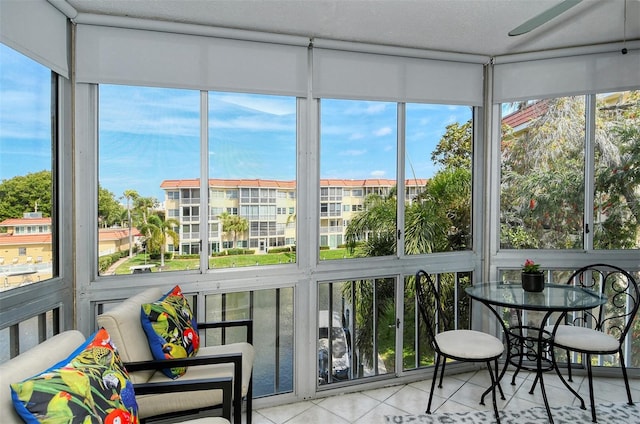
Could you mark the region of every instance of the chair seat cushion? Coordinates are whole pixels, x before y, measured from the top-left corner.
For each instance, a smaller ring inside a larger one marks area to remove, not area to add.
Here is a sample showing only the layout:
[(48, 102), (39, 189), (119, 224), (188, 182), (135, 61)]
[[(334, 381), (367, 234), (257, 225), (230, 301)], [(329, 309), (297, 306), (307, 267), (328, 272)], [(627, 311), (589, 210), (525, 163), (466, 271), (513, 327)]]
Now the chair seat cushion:
[[(594, 330), (590, 328), (570, 325), (559, 325), (555, 336), (554, 343), (573, 350), (585, 352), (616, 352), (619, 348), (619, 343), (617, 339), (600, 331)], [(546, 326), (544, 330), (553, 331), (553, 326)]]
[(500, 356), (504, 350), (504, 345), (499, 339), (491, 335), (482, 332), (471, 330), (454, 330), (438, 333), (435, 337), (436, 341), (443, 354), (461, 359), (476, 360), (490, 359)]
[[(137, 395), (140, 419), (177, 411), (184, 411), (222, 404), (223, 399), (221, 390), (215, 389), (190, 392), (188, 396), (182, 396), (175, 393), (146, 395)], [(200, 348), (197, 357), (234, 353), (242, 353), (242, 392), (243, 396), (247, 395), (255, 354), (254, 348), (251, 344), (243, 342), (217, 346), (204, 346)], [(193, 379), (205, 379), (219, 377), (233, 376), (233, 364), (215, 364), (211, 365), (201, 365), (189, 367), (179, 381)], [(149, 383), (165, 382), (171, 379), (161, 372), (156, 372), (149, 381)]]
[(60, 423), (78, 424), (98, 422), (111, 423), (134, 424), (138, 422), (138, 408), (132, 383), (106, 330), (100, 329), (66, 359), (38, 375), (21, 382), (10, 384), (15, 409), (25, 422)]

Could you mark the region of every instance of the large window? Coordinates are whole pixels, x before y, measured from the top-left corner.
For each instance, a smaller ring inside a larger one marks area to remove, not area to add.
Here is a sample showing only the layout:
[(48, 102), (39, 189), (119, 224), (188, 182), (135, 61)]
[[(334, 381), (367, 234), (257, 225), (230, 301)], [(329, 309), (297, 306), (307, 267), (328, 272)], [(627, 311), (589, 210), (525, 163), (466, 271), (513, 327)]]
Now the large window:
[(593, 244), (595, 249), (640, 249), (640, 165), (640, 91), (627, 91), (598, 95), (596, 105), (596, 141), (595, 148), (594, 185), (595, 189), (593, 227)]
[(56, 178), (54, 164), (55, 130), (52, 126), (56, 103), (52, 93), (56, 93), (56, 79), (50, 70), (6, 46), (0, 43), (0, 232), (4, 235), (0, 239), (0, 290), (5, 290), (49, 279), (57, 275), (57, 250), (54, 242), (57, 229), (55, 199), (53, 195)]
[(396, 350), (395, 346), (396, 334), (396, 298), (394, 277), (320, 283), (318, 293), (317, 373), (319, 386), (370, 377), (395, 374)]
[[(397, 253), (397, 203), (399, 198), (405, 209), (404, 253), (409, 255), (471, 249), (471, 184), (473, 132), (472, 107), (466, 106), (423, 104), (407, 104), (401, 109), (394, 103), (335, 100), (322, 100), (321, 125), (320, 238), (320, 259), (333, 259), (393, 255)], [(404, 114), (404, 165), (405, 171), (404, 192), (399, 195), (396, 165), (399, 115)]]
[[(396, 253), (396, 206), (397, 108), (395, 103), (346, 100), (322, 100), (321, 110), (320, 213), (320, 259), (335, 259), (392, 255)], [(342, 203), (348, 204), (364, 212), (356, 213), (343, 210)], [(321, 251), (332, 249), (333, 253), (326, 254)], [(342, 225), (346, 221), (351, 223), (347, 226)]]
[(406, 104), (405, 178), (405, 254), (420, 254), (471, 249), (471, 190), (473, 130), (472, 108), (468, 106), (413, 104)]
[[(101, 85), (99, 105), (99, 163), (98, 234), (99, 270), (101, 275), (123, 274), (153, 271), (198, 268), (198, 260), (176, 262), (171, 259), (178, 254), (196, 252), (199, 245), (198, 229), (199, 207), (199, 174), (200, 156), (199, 131), (200, 125), (199, 92), (195, 91), (125, 86)], [(185, 226), (189, 230), (181, 235)], [(171, 245), (174, 251), (167, 249)]]
[[(210, 209), (217, 212), (211, 217), (209, 239), (210, 244), (223, 247), (221, 252), (215, 251), (209, 267), (251, 266), (295, 262), (296, 225), (286, 225), (295, 222), (296, 192), (296, 98), (282, 96), (209, 92), (209, 188), (219, 194), (209, 200)], [(276, 214), (277, 209), (293, 211), (292, 213)]]
[[(589, 96), (562, 97), (503, 105), (502, 132), (501, 195), (500, 199), (501, 225), (501, 247), (513, 249), (635, 249), (640, 248), (640, 214), (637, 207), (640, 190), (640, 176), (636, 168), (640, 157), (639, 129), (640, 103), (638, 90)], [(587, 100), (594, 100), (594, 114), (588, 106)], [(595, 128), (592, 133), (585, 130), (591, 127)]]
[(502, 133), (501, 194), (500, 199), (501, 247), (516, 249), (583, 249), (584, 208), (585, 136), (585, 98), (578, 96), (536, 100), (503, 106)]

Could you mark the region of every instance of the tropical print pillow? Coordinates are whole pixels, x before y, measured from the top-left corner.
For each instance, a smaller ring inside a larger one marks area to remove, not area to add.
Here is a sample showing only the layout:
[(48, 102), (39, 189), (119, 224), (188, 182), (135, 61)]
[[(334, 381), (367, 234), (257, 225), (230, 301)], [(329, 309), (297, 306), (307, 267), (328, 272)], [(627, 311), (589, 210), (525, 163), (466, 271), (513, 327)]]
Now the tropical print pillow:
[[(176, 285), (173, 289), (156, 302), (141, 305), (141, 322), (147, 337), (152, 354), (156, 360), (191, 357), (196, 355), (199, 347), (199, 337), (197, 327), (197, 323), (187, 299), (183, 296), (180, 286)], [(186, 371), (186, 367), (175, 367), (162, 370), (170, 378), (175, 379), (183, 375)]]
[(107, 331), (101, 328), (67, 358), (44, 372), (21, 382), (10, 384), (13, 403), (16, 410), (26, 423), (103, 424), (138, 424), (137, 407), (133, 386)]

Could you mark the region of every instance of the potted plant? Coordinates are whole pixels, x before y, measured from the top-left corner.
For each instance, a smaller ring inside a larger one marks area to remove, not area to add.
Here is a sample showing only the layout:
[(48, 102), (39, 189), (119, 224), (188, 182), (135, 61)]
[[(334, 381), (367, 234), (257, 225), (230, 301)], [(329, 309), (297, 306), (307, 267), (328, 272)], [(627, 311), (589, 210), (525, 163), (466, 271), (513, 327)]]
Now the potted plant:
[(522, 287), (525, 291), (532, 292), (540, 292), (544, 290), (544, 273), (539, 269), (540, 265), (535, 263), (533, 260), (527, 259), (524, 264), (522, 268), (521, 279)]

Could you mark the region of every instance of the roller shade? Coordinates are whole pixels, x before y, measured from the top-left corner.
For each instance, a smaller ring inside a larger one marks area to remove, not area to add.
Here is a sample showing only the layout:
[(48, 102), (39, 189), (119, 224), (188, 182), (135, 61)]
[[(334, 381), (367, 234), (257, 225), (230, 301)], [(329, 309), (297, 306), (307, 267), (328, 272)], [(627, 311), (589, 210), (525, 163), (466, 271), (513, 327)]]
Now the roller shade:
[(494, 65), (494, 103), (565, 96), (570, 95), (626, 90), (640, 88), (640, 50), (633, 50), (624, 55), (620, 51), (614, 52), (527, 61), (499, 64)]
[(390, 55), (336, 50), (332, 49), (313, 48), (313, 98), (350, 98), (372, 100), (414, 102), (426, 102), (446, 104), (458, 104), (481, 106), (483, 99), (483, 64), (467, 63)]
[(50, 4), (44, 0), (0, 0), (0, 41), (10, 47), (63, 76), (69, 79), (69, 66), (68, 51), (69, 41), (68, 22), (66, 16)]
[(306, 96), (307, 86), (307, 47), (163, 32), (79, 24), (77, 28), (77, 81), (87, 83), (106, 83), (206, 90), (235, 91), (300, 96)]

